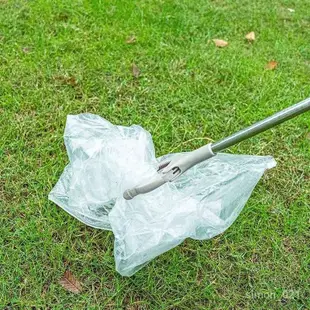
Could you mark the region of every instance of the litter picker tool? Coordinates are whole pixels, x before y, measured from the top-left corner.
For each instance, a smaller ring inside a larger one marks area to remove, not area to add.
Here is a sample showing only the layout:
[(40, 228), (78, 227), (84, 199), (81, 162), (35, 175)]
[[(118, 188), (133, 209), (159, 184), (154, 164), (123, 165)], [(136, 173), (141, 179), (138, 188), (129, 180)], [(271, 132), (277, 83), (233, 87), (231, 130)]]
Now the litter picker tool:
[(127, 190), (124, 192), (123, 197), (127, 200), (129, 200), (140, 194), (144, 194), (150, 192), (168, 182), (172, 182), (178, 177), (189, 169), (201, 162), (206, 160), (216, 155), (217, 152), (222, 151), (234, 145), (280, 124), (305, 112), (310, 110), (310, 97), (300, 102), (274, 114), (252, 125), (214, 143), (210, 143), (195, 150), (185, 154), (180, 155), (179, 157), (170, 161), (165, 161), (159, 165), (157, 177), (150, 183)]

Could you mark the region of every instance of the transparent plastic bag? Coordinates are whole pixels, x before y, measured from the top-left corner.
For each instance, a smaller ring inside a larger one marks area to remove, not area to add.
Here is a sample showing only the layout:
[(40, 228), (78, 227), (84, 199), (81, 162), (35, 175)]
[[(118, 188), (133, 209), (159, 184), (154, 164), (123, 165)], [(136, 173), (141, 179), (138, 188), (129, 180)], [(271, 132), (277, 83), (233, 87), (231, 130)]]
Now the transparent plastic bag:
[(190, 238), (202, 240), (211, 238), (225, 231), (235, 220), (241, 211), (255, 186), (266, 169), (274, 167), (276, 163), (271, 156), (257, 156), (218, 154), (214, 157), (193, 167), (174, 181), (170, 182), (147, 194), (140, 195), (129, 201), (124, 200), (122, 196), (125, 190), (150, 181), (157, 173), (158, 163), (162, 160), (179, 154), (172, 154), (156, 159), (151, 135), (141, 127), (134, 125), (130, 127), (116, 126), (101, 117), (90, 114), (68, 115), (65, 133), (65, 141), (70, 163), (65, 169), (58, 182), (49, 195), (49, 199), (87, 225), (101, 229), (112, 230), (115, 236), (114, 251), (117, 271), (122, 275), (131, 276), (153, 258), (181, 243), (186, 238)]

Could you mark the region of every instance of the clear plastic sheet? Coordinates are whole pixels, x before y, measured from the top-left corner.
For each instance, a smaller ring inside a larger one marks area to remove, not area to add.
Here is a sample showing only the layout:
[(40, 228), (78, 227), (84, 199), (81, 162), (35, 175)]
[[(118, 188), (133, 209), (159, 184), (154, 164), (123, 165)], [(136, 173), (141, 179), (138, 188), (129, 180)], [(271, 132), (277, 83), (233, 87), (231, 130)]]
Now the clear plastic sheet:
[(69, 213), (87, 225), (101, 229), (112, 230), (115, 236), (114, 251), (117, 272), (129, 277), (155, 257), (178, 245), (186, 238), (190, 238), (202, 240), (209, 239), (223, 232), (235, 221), (265, 170), (277, 165), (271, 156), (257, 156), (218, 154), (214, 157), (193, 167), (174, 181), (166, 184), (150, 193), (138, 196), (128, 202), (121, 197), (125, 190), (149, 181), (155, 175), (158, 163), (162, 160), (179, 154), (172, 154), (156, 159), (151, 135), (141, 127), (134, 125), (130, 127), (116, 126), (101, 117), (90, 114), (81, 114), (76, 116), (68, 115), (64, 138), (70, 162), (49, 195), (50, 199)]

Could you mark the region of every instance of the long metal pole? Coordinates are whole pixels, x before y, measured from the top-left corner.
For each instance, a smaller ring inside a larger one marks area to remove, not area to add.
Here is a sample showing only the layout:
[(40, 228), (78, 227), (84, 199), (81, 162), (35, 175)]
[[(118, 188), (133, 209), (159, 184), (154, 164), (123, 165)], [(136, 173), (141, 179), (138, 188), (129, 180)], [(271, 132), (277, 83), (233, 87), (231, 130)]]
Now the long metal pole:
[(287, 108), (279, 112), (278, 112), (271, 116), (252, 125), (216, 142), (211, 144), (212, 151), (215, 153), (221, 151), (238, 143), (247, 139), (281, 123), (307, 111), (310, 110), (310, 97), (301, 102)]
[(310, 98), (285, 109), (271, 116), (252, 125), (229, 136), (217, 142), (203, 146), (200, 148), (186, 154), (171, 161), (166, 162), (160, 166), (158, 175), (156, 179), (149, 183), (135, 188), (126, 190), (123, 195), (124, 198), (128, 200), (140, 194), (149, 192), (161, 186), (167, 182), (172, 181), (177, 177), (189, 169), (197, 164), (214, 156), (216, 153), (234, 145), (251, 137), (303, 113), (310, 110)]

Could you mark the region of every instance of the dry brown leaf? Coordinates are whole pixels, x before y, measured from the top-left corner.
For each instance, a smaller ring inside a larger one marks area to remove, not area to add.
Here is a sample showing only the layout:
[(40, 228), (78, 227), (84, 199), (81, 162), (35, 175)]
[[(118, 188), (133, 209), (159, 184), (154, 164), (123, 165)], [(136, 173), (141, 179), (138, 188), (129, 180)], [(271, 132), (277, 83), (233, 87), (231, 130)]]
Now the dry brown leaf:
[(63, 84), (65, 84), (70, 85), (74, 87), (75, 85), (76, 87), (78, 83), (75, 77), (73, 76), (56, 76), (55, 75), (54, 80), (61, 82)]
[(31, 52), (31, 48), (29, 47), (25, 47), (21, 50), (25, 53), (26, 53), (26, 54)]
[(132, 73), (135, 78), (138, 78), (140, 75), (140, 71), (136, 64), (133, 63), (132, 66)]
[(41, 296), (45, 296), (48, 291), (50, 286), (50, 282), (49, 281), (45, 283), (42, 289)]
[(69, 76), (66, 80), (66, 83), (72, 86), (76, 86), (77, 84), (76, 78), (72, 76), (70, 78)]
[(266, 66), (266, 69), (269, 70), (273, 70), (277, 67), (278, 63), (279, 62), (277, 62), (273, 60), (274, 61), (269, 61)]
[(63, 276), (59, 281), (59, 283), (62, 287), (68, 291), (73, 293), (76, 294), (80, 293), (82, 291), (82, 287), (80, 283), (69, 270), (66, 270)]
[(228, 45), (228, 42), (220, 39), (213, 39), (213, 41), (217, 47), (222, 47), (220, 48), (225, 47)]
[(253, 31), (249, 33), (244, 37), (249, 41), (255, 41), (255, 34)]
[(126, 43), (128, 44), (132, 44), (136, 42), (136, 37), (133, 35), (132, 35), (126, 39)]

